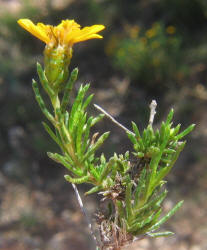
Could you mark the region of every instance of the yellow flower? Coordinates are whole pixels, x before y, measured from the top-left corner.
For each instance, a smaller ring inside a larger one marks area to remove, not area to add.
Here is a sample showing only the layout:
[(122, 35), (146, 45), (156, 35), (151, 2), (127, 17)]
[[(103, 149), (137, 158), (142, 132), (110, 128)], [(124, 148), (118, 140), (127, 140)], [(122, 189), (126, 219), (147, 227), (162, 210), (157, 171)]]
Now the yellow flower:
[(72, 55), (72, 48), (73, 44), (91, 39), (101, 39), (102, 35), (96, 34), (105, 28), (104, 25), (94, 25), (89, 27), (85, 27), (81, 29), (80, 25), (73, 20), (63, 20), (60, 24), (56, 26), (48, 25), (41, 23), (34, 24), (31, 20), (27, 19), (19, 19), (18, 24), (33, 35), (45, 43), (46, 45), (44, 52), (44, 68), (46, 76), (50, 86), (55, 90), (60, 91), (64, 86), (69, 74), (68, 68)]
[(148, 30), (147, 29), (146, 33), (145, 33), (148, 38), (151, 38), (155, 36), (156, 34), (156, 30), (152, 28)]
[(175, 33), (176, 32), (176, 28), (173, 26), (169, 26), (166, 28), (166, 32), (171, 35)]
[(132, 39), (137, 38), (137, 37), (139, 33), (140, 29), (138, 25), (134, 25), (136, 26), (132, 26), (129, 30), (129, 34)]
[(88, 27), (83, 28), (81, 29), (79, 24), (77, 23), (73, 20), (62, 20), (62, 21), (59, 25), (55, 26), (50, 25), (46, 25), (42, 23), (37, 23), (37, 25), (34, 24), (31, 20), (27, 19), (19, 19), (18, 22), (19, 25), (36, 37), (47, 44), (49, 46), (55, 46), (59, 45), (63, 46), (67, 46), (71, 47), (76, 43), (91, 39), (96, 39), (96, 38), (100, 39), (103, 37), (100, 35), (96, 34), (105, 28), (104, 25), (95, 25)]

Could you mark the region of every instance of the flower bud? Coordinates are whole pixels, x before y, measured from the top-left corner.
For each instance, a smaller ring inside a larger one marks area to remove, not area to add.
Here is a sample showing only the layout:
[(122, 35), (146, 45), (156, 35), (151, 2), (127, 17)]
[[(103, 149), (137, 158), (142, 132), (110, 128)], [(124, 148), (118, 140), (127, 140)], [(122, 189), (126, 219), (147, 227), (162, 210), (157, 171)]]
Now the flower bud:
[(49, 83), (49, 84), (53, 90), (55, 90), (59, 92), (64, 86), (68, 78), (69, 72), (68, 68), (69, 66), (72, 55), (72, 48), (67, 48), (64, 46), (60, 46), (60, 45), (56, 47), (46, 45), (44, 52), (44, 64), (45, 74)]

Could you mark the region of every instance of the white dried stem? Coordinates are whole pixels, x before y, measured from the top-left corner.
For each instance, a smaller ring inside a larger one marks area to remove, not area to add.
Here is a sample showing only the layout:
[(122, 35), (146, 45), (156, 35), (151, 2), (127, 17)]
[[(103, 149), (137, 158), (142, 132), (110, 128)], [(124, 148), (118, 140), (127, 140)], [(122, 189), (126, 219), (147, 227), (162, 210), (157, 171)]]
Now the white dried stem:
[(99, 105), (95, 104), (94, 103), (94, 107), (100, 111), (104, 114), (114, 123), (121, 128), (127, 132), (133, 134), (134, 136), (134, 133), (128, 129), (116, 120), (114, 120), (116, 119), (112, 116), (106, 111), (101, 107)]
[(72, 183), (72, 186), (75, 192), (76, 197), (79, 204), (81, 210), (86, 219), (88, 226), (89, 229), (92, 236), (94, 240), (96, 245), (96, 249), (98, 249), (99, 243), (93, 229), (92, 224), (90, 221), (89, 217), (83, 205), (83, 203), (78, 190), (75, 184)]
[(150, 125), (154, 124), (153, 123), (156, 112), (157, 102), (154, 100), (153, 99), (150, 105), (149, 104), (150, 110), (149, 126)]

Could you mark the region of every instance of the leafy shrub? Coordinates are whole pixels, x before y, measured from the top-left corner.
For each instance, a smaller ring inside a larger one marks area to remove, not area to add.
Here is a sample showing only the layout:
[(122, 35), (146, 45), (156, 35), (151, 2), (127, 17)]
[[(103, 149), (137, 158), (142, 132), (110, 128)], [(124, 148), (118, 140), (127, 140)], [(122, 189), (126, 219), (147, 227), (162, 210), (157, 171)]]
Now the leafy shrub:
[(152, 27), (146, 30), (142, 29), (138, 26), (127, 27), (127, 36), (121, 39), (117, 35), (112, 37), (109, 41), (106, 47), (106, 53), (110, 56), (112, 56), (113, 66), (127, 74), (133, 79), (139, 80), (142, 83), (147, 84), (164, 84), (168, 80), (177, 80), (181, 78), (185, 75), (185, 68), (182, 64), (181, 59), (181, 38), (176, 33), (176, 28), (172, 26), (165, 27), (162, 23), (157, 22), (152, 25)]

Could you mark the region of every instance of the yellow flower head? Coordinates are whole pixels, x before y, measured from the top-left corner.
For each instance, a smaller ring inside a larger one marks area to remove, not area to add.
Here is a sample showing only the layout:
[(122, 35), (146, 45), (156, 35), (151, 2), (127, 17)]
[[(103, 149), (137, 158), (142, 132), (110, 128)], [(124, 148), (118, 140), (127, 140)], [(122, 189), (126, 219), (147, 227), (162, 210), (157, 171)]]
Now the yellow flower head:
[(81, 29), (80, 25), (73, 20), (63, 20), (60, 24), (56, 26), (48, 25), (41, 23), (34, 24), (31, 20), (27, 19), (19, 19), (18, 24), (33, 35), (47, 44), (44, 51), (44, 58), (45, 74), (47, 78), (50, 85), (55, 89), (55, 88), (59, 91), (61, 90), (62, 86), (67, 79), (69, 74), (68, 68), (72, 55), (72, 48), (73, 44), (91, 39), (101, 39), (102, 35), (96, 34), (105, 28), (103, 25), (94, 25), (89, 27), (85, 27)]
[(176, 28), (173, 26), (168, 26), (166, 30), (167, 33), (171, 35), (175, 33), (176, 32)]
[(67, 46), (71, 47), (76, 43), (91, 39), (101, 39), (102, 37), (103, 36), (96, 34), (105, 28), (104, 25), (95, 25), (88, 27), (83, 28), (81, 29), (79, 24), (77, 23), (73, 20), (63, 20), (59, 25), (55, 26), (50, 25), (46, 25), (42, 23), (37, 23), (37, 25), (34, 24), (31, 20), (27, 19), (19, 19), (18, 22), (19, 25), (36, 37), (47, 44), (49, 46), (55, 46), (59, 45), (63, 46)]
[(148, 38), (153, 38), (156, 34), (156, 30), (152, 28), (148, 30), (147, 29), (146, 33), (145, 33)]

